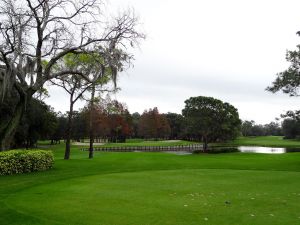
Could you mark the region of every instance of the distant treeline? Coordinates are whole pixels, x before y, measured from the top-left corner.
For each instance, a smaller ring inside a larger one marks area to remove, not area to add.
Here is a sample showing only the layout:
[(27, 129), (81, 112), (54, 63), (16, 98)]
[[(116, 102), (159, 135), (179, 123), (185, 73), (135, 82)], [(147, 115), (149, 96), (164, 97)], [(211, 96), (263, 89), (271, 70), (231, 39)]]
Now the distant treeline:
[(246, 120), (242, 122), (241, 131), (242, 135), (245, 136), (282, 136), (283, 134), (282, 128), (280, 123), (278, 122), (271, 122), (267, 124), (261, 125), (263, 124), (256, 124), (255, 121), (251, 120), (251, 121)]
[[(72, 127), (71, 138), (76, 141), (80, 142), (89, 138), (89, 136), (92, 128), (95, 142), (124, 142), (128, 138), (139, 138), (152, 140), (171, 139), (177, 139), (202, 140), (204, 131), (208, 130), (207, 125), (199, 123), (202, 121), (195, 122), (194, 117), (190, 117), (175, 113), (160, 113), (156, 107), (145, 110), (142, 114), (136, 113), (130, 114), (125, 104), (115, 100), (103, 99), (91, 108), (89, 104), (78, 111), (75, 111), (72, 120)], [(55, 112), (54, 109), (47, 105), (42, 101), (37, 99), (33, 99), (28, 107), (20, 125), (18, 127), (13, 142), (13, 147), (30, 147), (35, 146), (38, 140), (50, 140), (54, 144), (66, 139), (66, 132), (68, 125), (68, 113)], [(209, 131), (212, 133), (207, 135), (210, 141), (231, 139), (236, 137), (236, 132), (231, 134), (226, 131), (222, 131), (215, 126), (216, 132)], [(0, 115), (3, 120), (13, 109), (10, 105), (1, 105), (0, 110)], [(214, 100), (212, 99), (203, 97), (203, 99)], [(229, 129), (229, 122), (227, 126)], [(237, 124), (237, 131), (239, 125)]]
[(262, 124), (256, 124), (253, 120), (249, 121), (243, 121), (242, 124), (241, 128), (241, 132), (243, 136), (284, 136), (285, 139), (300, 139), (300, 115), (299, 111), (290, 111), (285, 114), (281, 116), (283, 120), (279, 124), (278, 120), (277, 122), (272, 122), (268, 124), (260, 125)]
[[(158, 140), (163, 139), (177, 139), (180, 137), (182, 129), (182, 116), (178, 114), (174, 113), (160, 114), (157, 108), (146, 110), (141, 114), (137, 113), (130, 114), (124, 105), (114, 100), (111, 104), (115, 107), (98, 107), (92, 112), (86, 107), (76, 112), (74, 118), (73, 124), (72, 139), (79, 142), (89, 138), (90, 127), (89, 125), (91, 112), (93, 119), (92, 121), (93, 125), (93, 131), (96, 142), (125, 142), (127, 138), (138, 138)], [(60, 114), (58, 118), (59, 124), (58, 129), (53, 134), (53, 141), (64, 139), (63, 135), (67, 124), (67, 114)]]
[[(181, 131), (181, 126), (182, 116), (174, 113), (160, 114), (157, 108), (146, 110), (141, 114), (137, 113), (130, 114), (126, 105), (114, 100), (115, 101), (102, 102), (94, 107), (92, 112), (88, 106), (74, 112), (72, 127), (72, 132), (71, 136), (73, 140), (80, 141), (89, 138), (90, 129), (90, 123), (94, 124), (92, 127), (96, 141), (117, 142), (125, 142), (126, 138), (162, 139), (174, 139), (178, 138)], [(46, 104), (42, 101), (37, 99), (32, 99), (20, 124), (17, 129), (13, 142), (13, 148), (24, 147), (30, 147), (35, 146), (38, 140), (51, 140), (51, 143), (56, 143), (65, 139), (66, 132), (68, 121), (68, 113), (55, 112), (53, 108)], [(9, 115), (13, 109), (9, 104), (5, 105), (3, 103), (0, 107), (0, 118), (5, 121), (7, 115)]]
[[(94, 137), (96, 142), (125, 142), (126, 138), (161, 139), (174, 139), (203, 140), (203, 136), (198, 132), (206, 125), (201, 123), (201, 119), (196, 123), (193, 119), (190, 124), (184, 115), (173, 113), (160, 113), (156, 107), (151, 109), (145, 110), (142, 114), (136, 113), (130, 114), (125, 104), (114, 100), (105, 100), (98, 104), (91, 110), (89, 105), (75, 112), (73, 118), (73, 127), (71, 136), (74, 141), (82, 141), (89, 138), (90, 129), (93, 129)], [(15, 147), (33, 147), (37, 142), (37, 140), (50, 140), (53, 144), (65, 139), (68, 120), (68, 113), (63, 114), (55, 111), (41, 100), (33, 99), (28, 107), (20, 125), (19, 125), (13, 142)], [(282, 115), (283, 122), (272, 122), (268, 124), (262, 125), (257, 124), (253, 121), (243, 121), (240, 126), (240, 135), (247, 136), (279, 136), (283, 135), (286, 138), (300, 138), (300, 114), (297, 110), (296, 112), (288, 112), (286, 115)], [(230, 137), (226, 137), (227, 132), (224, 131), (215, 138), (211, 133), (209, 141), (225, 141), (234, 138), (235, 134)], [(2, 104), (0, 108), (0, 113), (1, 119), (5, 120), (6, 115), (10, 113), (11, 106)], [(217, 130), (212, 132), (216, 134)]]

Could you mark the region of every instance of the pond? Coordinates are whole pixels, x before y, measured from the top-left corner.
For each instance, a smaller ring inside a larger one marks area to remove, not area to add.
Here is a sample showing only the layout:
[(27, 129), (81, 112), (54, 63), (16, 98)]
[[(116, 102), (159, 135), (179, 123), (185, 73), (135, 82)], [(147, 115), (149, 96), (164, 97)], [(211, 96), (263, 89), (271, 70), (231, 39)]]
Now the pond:
[(300, 152), (300, 148), (290, 148), (274, 147), (270, 147), (252, 146), (240, 146), (236, 148), (239, 152), (248, 153), (258, 153), (275, 154), (280, 154), (292, 152)]
[[(300, 152), (300, 148), (293, 148), (273, 147), (253, 146), (234, 146), (230, 147), (228, 146), (224, 147), (209, 147), (207, 153), (215, 154), (220, 153), (231, 153), (235, 152), (250, 153), (255, 153), (274, 154), (279, 154), (295, 152)], [(203, 149), (202, 146), (197, 146), (200, 148), (197, 150), (192, 151), (190, 150), (180, 150), (176, 149), (163, 152), (173, 154), (180, 155), (187, 155), (195, 153), (195, 154), (199, 153), (203, 153)], [(135, 152), (139, 152), (141, 151), (137, 151)]]
[(279, 154), (286, 153), (287, 152), (286, 148), (271, 147), (267, 147), (251, 146), (240, 146), (237, 148), (240, 152), (249, 153), (264, 153), (275, 154)]
[(276, 147), (272, 147), (254, 146), (239, 146), (235, 147), (214, 147), (210, 149), (211, 151), (211, 153), (227, 153), (234, 152), (251, 153), (255, 153), (274, 154), (279, 154), (295, 152), (300, 152), (300, 148), (290, 148)]

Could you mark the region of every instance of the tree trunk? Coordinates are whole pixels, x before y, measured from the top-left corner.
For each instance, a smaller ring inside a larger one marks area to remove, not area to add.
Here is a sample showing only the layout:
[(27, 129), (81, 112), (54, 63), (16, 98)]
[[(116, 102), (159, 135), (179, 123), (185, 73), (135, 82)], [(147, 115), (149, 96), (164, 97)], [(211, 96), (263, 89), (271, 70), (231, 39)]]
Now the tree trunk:
[(203, 151), (206, 152), (207, 152), (208, 147), (208, 143), (207, 138), (206, 136), (203, 136)]
[(70, 108), (68, 118), (68, 122), (66, 132), (66, 145), (64, 159), (66, 160), (70, 159), (70, 144), (71, 140), (72, 126), (73, 109), (74, 102), (73, 101), (73, 95), (71, 95), (70, 100)]
[(23, 115), (25, 111), (27, 101), (25, 96), (20, 96), (20, 99), (18, 103), (10, 120), (1, 132), (0, 135), (0, 151), (2, 151), (10, 149), (15, 133)]
[(94, 120), (94, 108), (95, 92), (95, 87), (93, 84), (91, 96), (91, 100), (90, 117), (89, 125), (90, 131), (90, 141), (89, 154), (89, 158), (91, 159), (93, 158), (94, 148), (93, 143), (94, 145), (94, 128), (93, 124)]

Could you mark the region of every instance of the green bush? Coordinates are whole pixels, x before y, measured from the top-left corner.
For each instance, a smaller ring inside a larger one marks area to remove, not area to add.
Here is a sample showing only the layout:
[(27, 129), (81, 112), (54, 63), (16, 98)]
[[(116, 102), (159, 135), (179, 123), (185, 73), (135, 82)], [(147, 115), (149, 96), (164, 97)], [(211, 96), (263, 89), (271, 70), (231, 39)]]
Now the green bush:
[[(226, 153), (230, 153), (239, 152), (239, 150), (237, 148), (233, 147), (211, 147), (213, 148), (209, 148), (206, 153), (211, 154)], [(194, 153), (198, 154), (199, 153), (204, 153), (203, 150), (197, 150), (192, 153)]]
[(52, 168), (54, 160), (53, 154), (51, 151), (37, 150), (10, 150), (12, 151), (0, 152), (0, 175), (16, 174), (25, 173), (36, 171), (43, 171)]

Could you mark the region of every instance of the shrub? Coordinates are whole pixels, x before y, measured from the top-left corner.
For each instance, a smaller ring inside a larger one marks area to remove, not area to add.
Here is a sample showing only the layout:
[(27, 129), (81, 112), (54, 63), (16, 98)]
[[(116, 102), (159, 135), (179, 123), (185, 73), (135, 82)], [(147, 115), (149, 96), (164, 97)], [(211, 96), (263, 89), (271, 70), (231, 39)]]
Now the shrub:
[[(213, 154), (224, 153), (230, 153), (239, 152), (238, 148), (232, 147), (212, 147), (214, 148), (209, 148), (205, 153)], [(192, 153), (204, 153), (204, 151), (202, 150), (197, 150)]]
[(12, 151), (0, 152), (0, 175), (16, 174), (25, 173), (36, 171), (43, 171), (52, 168), (54, 160), (53, 154), (51, 151), (37, 150), (10, 150)]

